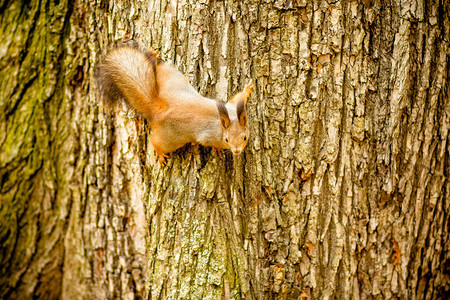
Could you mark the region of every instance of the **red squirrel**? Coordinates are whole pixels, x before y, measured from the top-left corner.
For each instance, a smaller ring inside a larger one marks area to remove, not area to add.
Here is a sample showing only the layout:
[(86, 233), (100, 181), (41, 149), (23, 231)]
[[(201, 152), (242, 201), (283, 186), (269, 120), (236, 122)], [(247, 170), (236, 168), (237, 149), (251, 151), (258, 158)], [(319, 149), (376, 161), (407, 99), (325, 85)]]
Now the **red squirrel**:
[(150, 50), (148, 52), (128, 46), (121, 46), (109, 52), (98, 68), (96, 74), (97, 84), (101, 97), (108, 102), (115, 102), (122, 97), (139, 114), (149, 120), (151, 129), (151, 142), (160, 160), (163, 165), (168, 154), (189, 143), (219, 148), (230, 149), (234, 155), (242, 152), (248, 141), (249, 135), (246, 103), (253, 86), (251, 82), (244, 89), (225, 104), (221, 102), (201, 96), (189, 83), (185, 76), (174, 67), (159, 61), (156, 52)]

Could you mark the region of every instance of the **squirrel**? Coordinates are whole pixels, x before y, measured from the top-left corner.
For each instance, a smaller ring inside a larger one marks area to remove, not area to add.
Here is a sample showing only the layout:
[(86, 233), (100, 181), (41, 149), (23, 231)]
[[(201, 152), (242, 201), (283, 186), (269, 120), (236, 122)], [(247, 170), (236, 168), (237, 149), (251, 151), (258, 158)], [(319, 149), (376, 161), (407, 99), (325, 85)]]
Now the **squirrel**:
[(161, 163), (165, 165), (165, 159), (168, 154), (189, 143), (212, 147), (216, 149), (230, 149), (234, 155), (241, 153), (246, 145), (249, 137), (248, 120), (246, 106), (247, 100), (253, 88), (251, 81), (244, 89), (225, 104), (221, 102), (201, 96), (190, 84), (185, 76), (173, 66), (159, 61), (156, 52), (151, 50), (146, 51), (130, 46), (120, 46), (107, 53), (104, 60), (96, 69), (96, 80), (100, 96), (105, 102), (115, 103), (122, 98), (138, 113), (150, 122), (151, 132), (151, 142)]

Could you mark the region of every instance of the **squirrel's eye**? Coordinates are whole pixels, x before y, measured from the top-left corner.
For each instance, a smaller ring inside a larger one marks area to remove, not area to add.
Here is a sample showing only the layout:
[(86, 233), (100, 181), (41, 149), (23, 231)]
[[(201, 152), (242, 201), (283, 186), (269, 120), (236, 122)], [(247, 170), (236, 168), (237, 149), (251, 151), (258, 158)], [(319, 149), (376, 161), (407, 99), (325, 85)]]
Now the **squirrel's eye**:
[(246, 141), (247, 140), (247, 136), (244, 136), (244, 141)]
[(225, 140), (228, 144), (228, 138), (225, 138)]

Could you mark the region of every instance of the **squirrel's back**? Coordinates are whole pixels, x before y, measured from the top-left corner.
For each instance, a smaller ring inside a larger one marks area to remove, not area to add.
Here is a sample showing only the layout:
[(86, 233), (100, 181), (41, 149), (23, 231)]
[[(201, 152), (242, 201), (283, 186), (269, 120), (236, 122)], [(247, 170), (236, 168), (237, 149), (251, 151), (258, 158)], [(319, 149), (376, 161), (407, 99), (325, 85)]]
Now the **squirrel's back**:
[(111, 51), (107, 54), (102, 64), (97, 68), (96, 73), (97, 84), (101, 96), (106, 103), (115, 103), (119, 98), (124, 98), (129, 105), (135, 109), (138, 113), (151, 120), (156, 111), (160, 111), (164, 109), (164, 104), (158, 97), (158, 88), (156, 78), (156, 70), (157, 60), (156, 53), (152, 52), (144, 52), (138, 49), (127, 46), (122, 46)]

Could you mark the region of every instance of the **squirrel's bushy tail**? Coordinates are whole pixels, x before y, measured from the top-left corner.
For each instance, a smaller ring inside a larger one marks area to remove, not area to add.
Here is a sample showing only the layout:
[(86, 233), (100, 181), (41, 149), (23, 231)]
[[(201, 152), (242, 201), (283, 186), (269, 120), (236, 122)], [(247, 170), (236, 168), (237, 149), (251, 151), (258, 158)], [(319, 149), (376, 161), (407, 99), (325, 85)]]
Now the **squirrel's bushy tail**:
[(134, 108), (136, 112), (151, 120), (156, 110), (161, 111), (163, 103), (159, 103), (158, 94), (158, 88), (156, 80), (156, 70), (157, 60), (156, 53), (151, 51), (147, 53), (135, 48), (127, 46), (122, 46), (111, 51), (107, 54), (102, 64), (100, 64), (96, 71), (96, 79), (98, 89), (103, 100), (108, 104), (114, 104), (119, 98), (124, 98), (128, 104)]

